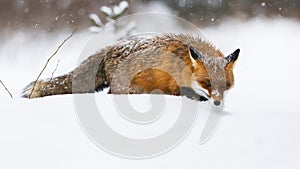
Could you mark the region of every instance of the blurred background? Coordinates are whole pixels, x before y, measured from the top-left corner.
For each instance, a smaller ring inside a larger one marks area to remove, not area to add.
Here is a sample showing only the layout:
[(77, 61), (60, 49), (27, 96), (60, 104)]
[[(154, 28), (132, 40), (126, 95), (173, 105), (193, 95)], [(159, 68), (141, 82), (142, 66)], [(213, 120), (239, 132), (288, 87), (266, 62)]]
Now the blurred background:
[[(157, 11), (164, 11), (183, 18), (198, 26), (208, 26), (221, 23), (226, 18), (235, 18), (242, 21), (246, 21), (254, 17), (260, 16), (264, 16), (272, 18), (291, 18), (300, 19), (300, 1), (294, 0), (129, 0), (129, 9), (125, 12), (128, 14), (138, 12), (144, 12), (148, 10)], [(100, 12), (99, 8), (104, 5), (108, 6), (119, 3), (119, 0), (0, 0), (0, 23), (1, 31), (6, 30), (13, 30), (17, 29), (21, 30), (25, 29), (45, 31), (56, 31), (65, 28), (76, 28), (74, 27), (84, 28), (92, 25), (87, 16), (91, 13), (99, 14), (100, 19), (104, 19), (105, 16)]]

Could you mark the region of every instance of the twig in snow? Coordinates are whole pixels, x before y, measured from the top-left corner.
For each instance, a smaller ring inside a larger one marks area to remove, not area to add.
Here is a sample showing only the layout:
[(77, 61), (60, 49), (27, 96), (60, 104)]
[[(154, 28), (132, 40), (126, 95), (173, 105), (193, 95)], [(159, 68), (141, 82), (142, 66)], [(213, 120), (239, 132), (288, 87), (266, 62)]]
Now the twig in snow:
[(11, 93), (1, 80), (0, 81), (1, 84), (10, 96), (12, 99), (13, 97)]
[(64, 44), (66, 42), (72, 37), (77, 30), (77, 28), (73, 30), (72, 34), (67, 37), (58, 47), (54, 53), (49, 57), (45, 65), (39, 74), (37, 78), (34, 83), (33, 87), (29, 96), (30, 100), (31, 98), (31, 97), (37, 83), (37, 82), (44, 71), (48, 65), (48, 64), (53, 57), (57, 54), (59, 50)]

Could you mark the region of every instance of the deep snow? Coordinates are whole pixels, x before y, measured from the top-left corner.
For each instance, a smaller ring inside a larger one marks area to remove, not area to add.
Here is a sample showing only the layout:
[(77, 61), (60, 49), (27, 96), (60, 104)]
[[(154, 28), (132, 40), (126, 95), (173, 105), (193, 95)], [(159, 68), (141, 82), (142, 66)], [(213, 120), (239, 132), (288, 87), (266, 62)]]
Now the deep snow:
[[(48, 97), (40, 99), (28, 100), (20, 98), (21, 91), (30, 82), (34, 80), (49, 57), (64, 38), (68, 36), (69, 32), (63, 32), (55, 35), (39, 34), (33, 35), (29, 32), (17, 32), (9, 39), (0, 46), (0, 78), (15, 96), (12, 100), (0, 85), (0, 168), (121, 168), (201, 168), (274, 168), (300, 168), (300, 137), (299, 130), (300, 126), (299, 95), (300, 75), (299, 58), (298, 54), (300, 34), (300, 23), (292, 20), (278, 19), (270, 20), (257, 18), (251, 21), (243, 23), (229, 20), (218, 26), (202, 29), (204, 35), (227, 55), (237, 48), (241, 49), (240, 57), (235, 68), (236, 85), (227, 95), (225, 105), (225, 114), (218, 128), (212, 138), (206, 144), (198, 145), (199, 139), (204, 122), (207, 117), (207, 112), (201, 112), (197, 121), (191, 132), (185, 140), (173, 150), (162, 156), (146, 160), (129, 160), (113, 156), (103, 151), (93, 144), (83, 132), (78, 122), (74, 107), (72, 95)], [(49, 77), (54, 69), (58, 60), (60, 60), (55, 76), (68, 72), (74, 68), (79, 54), (89, 37), (88, 33), (79, 32), (68, 42), (67, 42), (51, 62), (42, 77)], [(180, 109), (180, 97), (167, 96), (171, 114), (162, 119), (153, 129), (145, 129), (147, 134), (154, 135), (165, 130), (172, 125), (178, 114), (176, 110)], [(125, 135), (133, 134), (134, 126), (126, 127), (116, 114), (105, 114), (113, 128)], [(130, 96), (137, 109), (147, 107), (149, 96)], [(113, 110), (109, 105), (98, 101), (98, 106), (104, 108), (108, 112)], [(106, 95), (101, 93), (94, 96), (100, 100), (106, 99)], [(201, 103), (200, 106), (208, 106)]]

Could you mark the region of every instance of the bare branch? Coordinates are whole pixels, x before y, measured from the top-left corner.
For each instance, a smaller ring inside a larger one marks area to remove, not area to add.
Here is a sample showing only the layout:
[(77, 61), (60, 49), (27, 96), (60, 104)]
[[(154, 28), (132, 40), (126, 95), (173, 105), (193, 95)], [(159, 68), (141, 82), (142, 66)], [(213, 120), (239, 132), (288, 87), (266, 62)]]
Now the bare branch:
[(0, 83), (4, 88), (10, 96), (12, 99), (13, 97), (11, 93), (1, 80), (0, 79)]
[(58, 67), (60, 61), (59, 59), (54, 70), (52, 73), (51, 77), (49, 81), (52, 81), (54, 74), (56, 71)]
[(49, 57), (45, 65), (39, 74), (37, 78), (34, 83), (33, 87), (29, 96), (30, 100), (32, 95), (32, 94), (36, 86), (37, 82), (44, 71), (48, 65), (51, 59), (57, 54), (59, 50), (64, 44), (66, 42), (72, 37), (77, 30), (77, 28), (73, 30), (72, 34), (67, 37), (58, 47), (54, 53)]

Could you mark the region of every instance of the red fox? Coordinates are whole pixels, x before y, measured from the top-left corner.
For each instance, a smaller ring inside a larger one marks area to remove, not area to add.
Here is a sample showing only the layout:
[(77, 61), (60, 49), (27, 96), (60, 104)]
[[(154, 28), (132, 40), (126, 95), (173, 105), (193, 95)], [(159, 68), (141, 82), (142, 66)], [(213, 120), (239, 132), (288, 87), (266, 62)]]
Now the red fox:
[(114, 94), (162, 93), (172, 95), (182, 95), (190, 98), (196, 100), (204, 101), (209, 100), (215, 106), (221, 106), (223, 98), (224, 92), (232, 87), (234, 82), (233, 67), (239, 55), (240, 49), (235, 50), (234, 52), (226, 57), (210, 43), (206, 42), (199, 38), (184, 34), (164, 34), (153, 37), (146, 38), (138, 37), (125, 40), (104, 48), (97, 53), (91, 56), (77, 67), (76, 69), (65, 75), (54, 78), (33, 82), (26, 87), (22, 97), (31, 98), (35, 98), (53, 95), (77, 93), (91, 93), (96, 91), (100, 91), (110, 86), (109, 93)]

